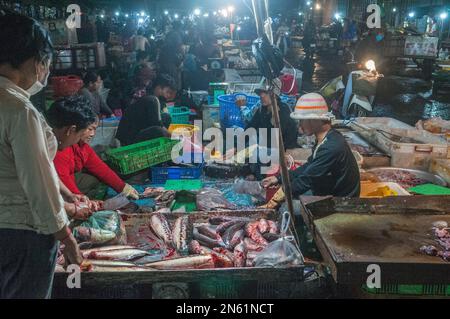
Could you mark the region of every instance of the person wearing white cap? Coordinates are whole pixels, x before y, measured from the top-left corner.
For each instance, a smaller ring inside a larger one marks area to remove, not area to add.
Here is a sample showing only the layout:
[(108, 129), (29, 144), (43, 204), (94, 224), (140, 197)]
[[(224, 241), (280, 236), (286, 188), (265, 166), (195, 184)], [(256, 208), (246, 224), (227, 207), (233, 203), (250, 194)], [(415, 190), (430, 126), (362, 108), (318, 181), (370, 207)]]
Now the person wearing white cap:
[[(316, 135), (316, 144), (313, 149), (313, 153), (305, 164), (294, 171), (290, 172), (290, 179), (293, 196), (297, 197), (308, 192), (315, 196), (324, 196), (331, 195), (337, 197), (359, 197), (360, 193), (360, 179), (359, 168), (351, 150), (342, 134), (332, 128), (331, 122), (334, 117), (329, 111), (326, 101), (321, 95), (314, 93), (309, 93), (301, 97), (297, 102), (295, 110), (291, 115), (291, 118), (299, 121), (300, 127), (303, 133), (308, 136)], [(281, 183), (281, 177), (272, 176), (263, 180), (263, 187), (267, 187)]]

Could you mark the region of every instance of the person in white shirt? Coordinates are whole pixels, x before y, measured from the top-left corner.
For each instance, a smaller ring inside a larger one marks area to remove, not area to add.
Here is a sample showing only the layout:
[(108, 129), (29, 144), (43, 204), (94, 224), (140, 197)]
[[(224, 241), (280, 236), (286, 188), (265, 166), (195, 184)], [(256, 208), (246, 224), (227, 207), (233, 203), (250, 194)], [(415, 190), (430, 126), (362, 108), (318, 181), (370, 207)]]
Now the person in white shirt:
[(143, 35), (143, 31), (141, 27), (140, 29), (138, 29), (137, 33), (133, 38), (133, 46), (135, 51), (146, 51), (149, 49), (150, 45), (150, 44), (147, 38)]
[(50, 298), (59, 241), (65, 244), (64, 253), (68, 264), (80, 264), (82, 259), (77, 243), (68, 226), (68, 220), (60, 190), (59, 180), (53, 164), (58, 144), (50, 126), (29, 100), (30, 96), (36, 94), (46, 86), (53, 47), (47, 31), (36, 20), (11, 12), (0, 11), (0, 203), (0, 298)]

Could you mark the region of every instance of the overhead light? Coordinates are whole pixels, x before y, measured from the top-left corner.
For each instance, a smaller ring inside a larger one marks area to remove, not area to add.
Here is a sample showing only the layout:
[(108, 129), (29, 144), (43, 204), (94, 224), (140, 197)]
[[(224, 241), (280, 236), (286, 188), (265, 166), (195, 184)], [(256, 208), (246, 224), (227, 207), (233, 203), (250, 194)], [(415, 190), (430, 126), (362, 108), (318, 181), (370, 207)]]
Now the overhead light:
[(227, 9), (223, 9), (222, 12), (221, 12), (224, 17), (227, 17), (228, 15), (228, 13)]
[(235, 9), (233, 6), (229, 6), (228, 9), (228, 10), (231, 14)]
[(321, 6), (318, 2), (315, 7), (316, 10), (320, 10), (321, 8)]
[(142, 10), (140, 14), (142, 17), (145, 16), (145, 12), (143, 11)]
[(152, 22), (155, 22), (157, 20), (153, 19), (152, 18)]
[(139, 25), (140, 24), (144, 23), (144, 19), (143, 18), (139, 18), (138, 21)]
[(198, 16), (201, 14), (201, 10), (198, 8), (197, 7), (194, 11), (194, 14)]
[(119, 12), (115, 12), (116, 17), (117, 16), (120, 16), (120, 13)]
[(407, 15), (411, 18), (413, 18), (415, 15), (415, 13), (413, 12), (411, 12)]
[(307, 6), (309, 6), (311, 5), (311, 1), (307, 1), (306, 5), (307, 3)]
[(103, 14), (99, 16), (102, 18), (102, 20), (105, 16)]
[(128, 18), (129, 16), (129, 14), (125, 14), (125, 17)]
[(168, 10), (165, 10), (164, 13), (164, 15), (168, 15), (169, 14)]
[(299, 16), (303, 16), (301, 15), (304, 13), (300, 12), (298, 14)]
[(445, 20), (448, 16), (447, 12), (443, 12), (440, 14), (440, 18), (443, 20)]
[(372, 72), (375, 71), (376, 71), (376, 66), (374, 61), (372, 60), (368, 60), (365, 64), (366, 69)]
[(217, 11), (214, 11), (213, 14), (215, 17), (217, 15)]
[(391, 11), (396, 12), (397, 10), (397, 8), (393, 8), (393, 10)]
[(209, 15), (210, 14), (207, 13), (203, 14), (203, 17), (209, 17)]
[(179, 18), (179, 15), (178, 14), (174, 14), (174, 18), (177, 19)]

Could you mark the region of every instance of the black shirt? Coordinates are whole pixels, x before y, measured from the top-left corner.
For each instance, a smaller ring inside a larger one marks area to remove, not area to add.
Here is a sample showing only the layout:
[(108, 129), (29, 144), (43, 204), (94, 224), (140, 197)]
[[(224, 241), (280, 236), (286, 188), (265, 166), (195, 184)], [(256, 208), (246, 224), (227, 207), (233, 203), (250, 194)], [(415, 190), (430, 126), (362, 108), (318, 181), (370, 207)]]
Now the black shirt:
[[(279, 98), (278, 100), (279, 111), (281, 130), (285, 149), (297, 148), (297, 139), (298, 133), (297, 124), (295, 120), (291, 119), (290, 115), (291, 111), (288, 105), (284, 103), (283, 104)], [(254, 128), (258, 130), (260, 128), (267, 128), (267, 139), (268, 147), (271, 148), (271, 129), (275, 127), (272, 124), (272, 114), (268, 110), (270, 107), (265, 107), (261, 105), (255, 112), (252, 118), (246, 126), (246, 128)]]
[(306, 164), (294, 171), (290, 172), (290, 180), (292, 187), (293, 196), (299, 196), (310, 190), (311, 190), (314, 196), (324, 196), (331, 195), (337, 197), (359, 197), (360, 193), (360, 175), (358, 166), (353, 154), (344, 137), (338, 131), (331, 129), (321, 144), (317, 145), (313, 148), (313, 155), (310, 156)]
[(151, 127), (162, 127), (160, 112), (159, 108), (160, 108), (158, 99), (154, 96), (146, 96), (141, 98), (127, 108), (120, 122), (116, 136), (123, 146), (132, 144), (136, 142), (138, 135), (141, 131)]

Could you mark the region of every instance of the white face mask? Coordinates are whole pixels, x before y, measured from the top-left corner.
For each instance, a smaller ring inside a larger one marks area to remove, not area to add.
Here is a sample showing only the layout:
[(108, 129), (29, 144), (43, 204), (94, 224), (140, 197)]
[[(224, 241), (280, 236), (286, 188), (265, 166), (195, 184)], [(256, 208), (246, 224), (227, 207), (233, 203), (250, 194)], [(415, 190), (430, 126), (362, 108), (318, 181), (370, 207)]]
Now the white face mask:
[(39, 77), (37, 74), (37, 79), (35, 83), (26, 91), (32, 96), (38, 93), (44, 89), (47, 85), (49, 74), (50, 72), (48, 71), (46, 75), (44, 83), (42, 83), (39, 81)]

